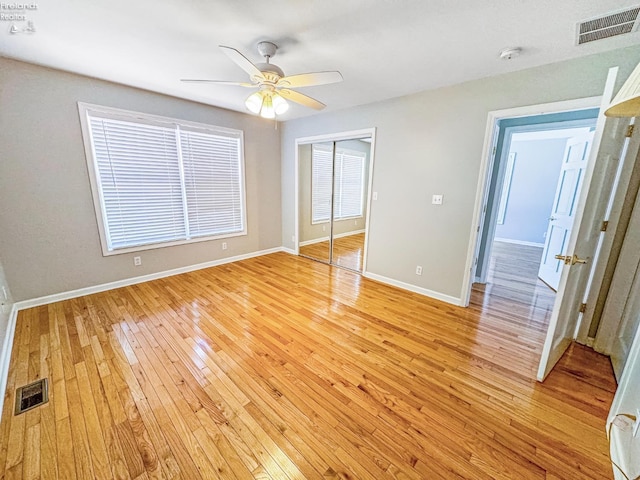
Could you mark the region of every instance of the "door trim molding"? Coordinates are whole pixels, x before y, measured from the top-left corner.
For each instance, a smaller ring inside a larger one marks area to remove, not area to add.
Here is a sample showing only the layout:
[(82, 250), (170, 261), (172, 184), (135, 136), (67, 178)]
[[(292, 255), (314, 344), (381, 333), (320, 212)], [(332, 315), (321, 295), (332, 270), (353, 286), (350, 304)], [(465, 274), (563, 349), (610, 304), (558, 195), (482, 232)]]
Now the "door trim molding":
[(367, 207), (364, 232), (365, 232), (365, 238), (363, 255), (362, 276), (367, 272), (367, 265), (369, 238), (369, 226), (371, 213), (372, 195), (373, 178), (375, 155), (376, 131), (376, 127), (355, 130), (309, 136), (296, 138), (294, 144), (295, 151), (294, 176), (294, 184), (295, 198), (294, 213), (295, 217), (294, 226), (295, 230), (294, 239), (294, 250), (296, 255), (299, 255), (300, 244), (299, 219), (299, 199), (300, 195), (299, 168), (299, 146), (315, 143), (333, 141), (352, 140), (369, 137), (371, 138), (369, 161), (369, 179), (368, 177)]
[(478, 178), (473, 216), (465, 266), (465, 272), (460, 297), (461, 305), (465, 307), (469, 306), (472, 285), (475, 275), (475, 259), (478, 253), (479, 243), (482, 235), (483, 211), (483, 206), (488, 193), (494, 161), (493, 149), (496, 145), (498, 128), (498, 121), (508, 118), (523, 117), (595, 108), (600, 106), (601, 96), (581, 98), (556, 102), (490, 111), (487, 116), (487, 121)]

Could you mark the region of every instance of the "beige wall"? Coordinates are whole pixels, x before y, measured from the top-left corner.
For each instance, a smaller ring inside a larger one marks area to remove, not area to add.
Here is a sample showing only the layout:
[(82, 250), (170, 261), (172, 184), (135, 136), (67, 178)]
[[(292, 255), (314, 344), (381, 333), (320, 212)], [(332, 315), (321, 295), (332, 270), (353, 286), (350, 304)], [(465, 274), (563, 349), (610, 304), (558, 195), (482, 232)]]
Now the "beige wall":
[[(295, 138), (368, 128), (377, 127), (373, 192), (378, 192), (378, 200), (371, 204), (367, 270), (372, 273), (456, 299), (462, 297), (464, 270), (473, 221), (472, 219), (488, 111), (601, 95), (609, 66), (620, 65), (620, 85), (640, 59), (640, 47), (634, 47), (470, 82), (381, 102), (286, 122), (281, 130), (282, 148), (283, 239), (285, 247), (293, 248), (290, 240), (295, 228), (294, 208), (295, 188), (294, 182)], [(444, 204), (440, 206), (431, 205), (431, 194), (444, 194)], [(415, 276), (415, 265), (423, 266), (423, 276)]]
[[(16, 301), (62, 292), (281, 246), (280, 139), (271, 122), (259, 118), (136, 89), (6, 59), (0, 59), (0, 258)], [(79, 101), (244, 130), (245, 148), (248, 235), (225, 239), (229, 250), (221, 251), (222, 239), (106, 257), (102, 256), (87, 170), (77, 105)], [(134, 267), (132, 258), (135, 254), (142, 256), (143, 266)]]
[[(311, 161), (311, 144), (306, 144), (299, 146), (299, 206), (299, 242), (305, 242), (320, 239), (327, 239), (330, 233), (330, 223), (312, 224), (311, 209), (312, 176)], [(335, 235), (347, 235), (351, 232), (364, 231), (367, 212), (368, 187), (370, 158), (370, 144), (357, 140), (345, 140), (338, 142), (338, 147), (362, 152), (366, 154), (364, 176), (365, 180), (363, 196), (364, 204), (362, 217), (335, 221), (333, 228)]]

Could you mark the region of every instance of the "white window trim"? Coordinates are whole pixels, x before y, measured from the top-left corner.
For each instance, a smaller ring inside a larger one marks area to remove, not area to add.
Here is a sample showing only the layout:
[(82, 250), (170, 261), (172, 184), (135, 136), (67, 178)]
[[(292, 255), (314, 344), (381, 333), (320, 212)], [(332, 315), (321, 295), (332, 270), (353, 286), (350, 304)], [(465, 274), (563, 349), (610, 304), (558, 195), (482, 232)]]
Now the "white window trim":
[[(244, 139), (243, 131), (179, 119), (131, 111), (81, 102), (78, 102), (79, 115), (91, 189), (103, 256), (109, 256), (161, 248), (247, 235), (246, 177), (245, 172)], [(208, 133), (233, 135), (239, 138), (240, 171), (241, 207), (243, 214), (243, 231), (226, 234), (186, 239), (110, 250), (107, 241), (107, 226), (102, 191), (96, 170), (95, 159), (89, 122), (89, 113), (94, 113), (123, 119), (131, 121), (132, 118), (151, 125), (178, 127), (182, 126)]]

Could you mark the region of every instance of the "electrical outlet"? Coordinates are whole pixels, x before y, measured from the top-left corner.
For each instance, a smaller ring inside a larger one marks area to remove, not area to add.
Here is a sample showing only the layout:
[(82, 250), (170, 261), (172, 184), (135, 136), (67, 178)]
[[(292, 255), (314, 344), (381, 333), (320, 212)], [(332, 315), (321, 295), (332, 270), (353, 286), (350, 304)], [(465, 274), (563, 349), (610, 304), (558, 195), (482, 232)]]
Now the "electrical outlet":
[(422, 266), (416, 266), (416, 275), (422, 275)]
[(372, 196), (374, 201), (378, 200), (378, 192), (373, 192), (373, 196)]
[(223, 242), (222, 245), (222, 250), (226, 250), (227, 248), (227, 242)]
[(358, 220), (354, 220), (354, 225), (357, 226), (358, 224)]
[(327, 231), (326, 230), (326, 225), (323, 225), (322, 228), (323, 232)]
[(432, 204), (437, 205), (441, 205), (443, 202), (443, 195), (438, 194), (432, 196)]
[(133, 258), (134, 264), (134, 266), (140, 266), (142, 265), (142, 261), (140, 256), (136, 256)]

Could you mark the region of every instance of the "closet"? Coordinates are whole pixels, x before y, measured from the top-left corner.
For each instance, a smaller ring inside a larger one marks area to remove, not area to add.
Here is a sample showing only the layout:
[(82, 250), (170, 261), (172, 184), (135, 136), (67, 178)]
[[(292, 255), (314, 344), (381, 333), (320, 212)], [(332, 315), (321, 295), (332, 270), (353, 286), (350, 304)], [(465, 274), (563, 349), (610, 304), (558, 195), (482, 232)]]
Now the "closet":
[(332, 141), (313, 142), (298, 145), (298, 243), (300, 255), (325, 263), (359, 272), (363, 271), (365, 245), (367, 228), (369, 189), (371, 169), (371, 134), (366, 136)]

